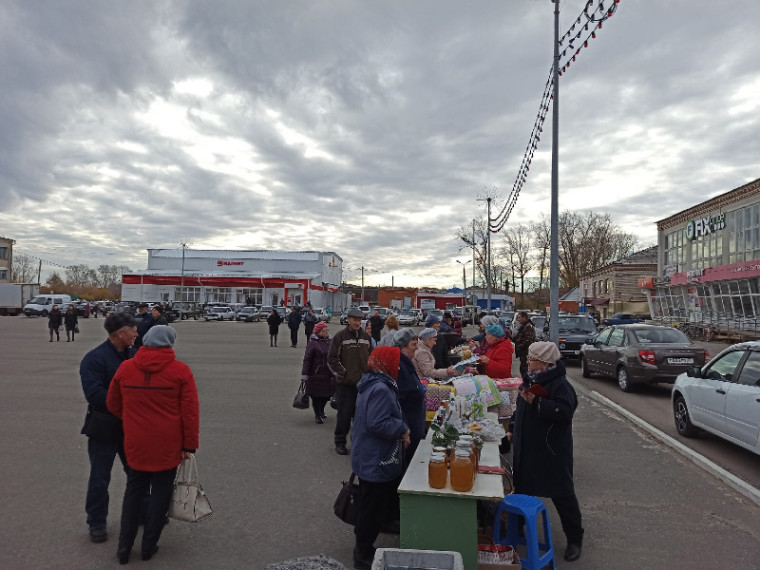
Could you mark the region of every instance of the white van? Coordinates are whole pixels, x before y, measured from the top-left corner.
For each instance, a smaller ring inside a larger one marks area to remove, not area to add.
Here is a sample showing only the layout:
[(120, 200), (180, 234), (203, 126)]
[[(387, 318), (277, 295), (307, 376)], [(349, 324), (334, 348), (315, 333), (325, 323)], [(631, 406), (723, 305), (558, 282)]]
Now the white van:
[(54, 305), (59, 305), (59, 309), (62, 304), (70, 304), (72, 300), (70, 295), (56, 294), (50, 295), (39, 295), (32, 299), (29, 303), (24, 306), (23, 311), (26, 316), (38, 315), (46, 317)]

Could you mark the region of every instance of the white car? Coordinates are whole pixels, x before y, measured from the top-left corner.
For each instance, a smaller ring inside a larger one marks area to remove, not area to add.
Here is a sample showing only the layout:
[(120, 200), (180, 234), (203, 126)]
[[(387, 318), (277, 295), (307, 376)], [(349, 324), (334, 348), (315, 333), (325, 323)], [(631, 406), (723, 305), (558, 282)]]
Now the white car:
[(206, 321), (213, 320), (221, 321), (225, 320), (229, 320), (231, 321), (235, 319), (235, 312), (232, 308), (228, 306), (222, 307), (214, 307), (207, 311), (204, 317)]
[(736, 344), (724, 350), (701, 368), (696, 367), (678, 376), (674, 384), (671, 396), (676, 428), (679, 434), (685, 437), (696, 437), (702, 429), (760, 455), (760, 340)]
[(419, 325), (419, 318), (417, 314), (411, 311), (407, 310), (401, 310), (397, 317), (400, 326), (415, 326)]

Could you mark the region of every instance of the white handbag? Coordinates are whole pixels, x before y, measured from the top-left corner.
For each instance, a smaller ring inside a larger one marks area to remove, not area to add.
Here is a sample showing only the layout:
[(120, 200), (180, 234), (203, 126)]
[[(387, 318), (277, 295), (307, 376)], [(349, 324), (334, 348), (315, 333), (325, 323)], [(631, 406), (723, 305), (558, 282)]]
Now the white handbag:
[(195, 454), (191, 454), (190, 458), (182, 461), (178, 469), (174, 484), (174, 488), (169, 509), (168, 516), (177, 520), (189, 522), (198, 522), (212, 515), (212, 509), (209, 501), (199, 482), (197, 464)]

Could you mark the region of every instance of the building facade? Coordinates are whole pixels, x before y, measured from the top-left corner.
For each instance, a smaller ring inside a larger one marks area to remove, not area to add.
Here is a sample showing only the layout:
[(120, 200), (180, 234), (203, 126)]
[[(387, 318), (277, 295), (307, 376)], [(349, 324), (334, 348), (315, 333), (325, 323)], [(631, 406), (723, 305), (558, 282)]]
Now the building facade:
[(580, 297), (588, 312), (596, 314), (602, 319), (617, 313), (651, 314), (647, 296), (641, 289), (639, 285), (639, 279), (651, 275), (657, 268), (658, 246), (652, 246), (609, 264), (585, 275), (579, 281)]
[(12, 281), (13, 245), (15, 244), (15, 240), (3, 237), (0, 236), (0, 283), (8, 283)]
[(760, 315), (760, 178), (657, 222), (658, 236), (657, 273), (650, 278), (641, 282), (642, 289), (647, 292), (653, 317), (665, 320), (704, 322), (725, 325), (753, 323)]
[(269, 305), (303, 305), (309, 302), (315, 307), (330, 307), (334, 310), (342, 310), (350, 305), (350, 295), (343, 294), (339, 288), (342, 278), (342, 258), (334, 252), (247, 250), (196, 250), (179, 248), (175, 249), (149, 249), (147, 270), (122, 275), (122, 300), (140, 302), (161, 302), (184, 301), (203, 303), (218, 302)]

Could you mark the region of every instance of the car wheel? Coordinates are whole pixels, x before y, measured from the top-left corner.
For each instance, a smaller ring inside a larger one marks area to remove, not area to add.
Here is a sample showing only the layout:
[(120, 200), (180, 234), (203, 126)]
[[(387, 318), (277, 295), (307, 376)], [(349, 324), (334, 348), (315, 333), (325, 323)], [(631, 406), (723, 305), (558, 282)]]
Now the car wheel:
[(585, 357), (581, 357), (581, 362), (580, 363), (581, 367), (581, 371), (583, 378), (591, 378), (591, 372), (588, 367), (587, 361), (586, 361)]
[(626, 368), (622, 366), (618, 367), (617, 375), (618, 385), (623, 392), (631, 392), (634, 390), (634, 386), (631, 382), (628, 375)]
[(41, 313), (41, 316), (44, 318), (48, 316), (48, 312), (47, 310), (43, 310)]
[(198, 315), (194, 315), (193, 318), (194, 320), (198, 320)]
[(679, 395), (675, 400), (673, 406), (675, 425), (678, 433), (682, 436), (690, 438), (698, 435), (698, 429), (692, 424), (690, 419), (687, 405), (683, 396)]

